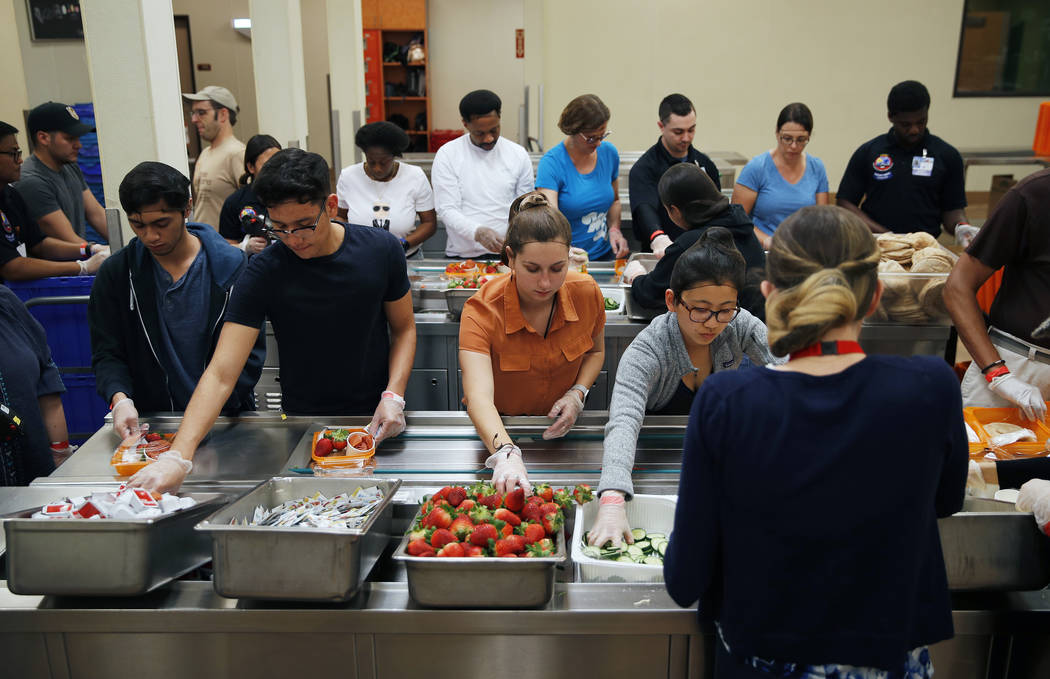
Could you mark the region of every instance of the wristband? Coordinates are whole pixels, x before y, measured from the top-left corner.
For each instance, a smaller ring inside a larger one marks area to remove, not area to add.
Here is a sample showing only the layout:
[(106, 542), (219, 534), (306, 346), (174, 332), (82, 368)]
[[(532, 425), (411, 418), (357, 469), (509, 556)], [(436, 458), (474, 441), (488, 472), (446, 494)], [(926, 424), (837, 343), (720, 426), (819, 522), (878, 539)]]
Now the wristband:
[(54, 451), (59, 452), (63, 452), (70, 447), (69, 440), (57, 442), (50, 442), (50, 448)]
[(81, 257), (87, 257), (89, 253), (88, 252), (88, 243), (84, 242), (80, 244), (80, 249), (79, 249)]
[(114, 410), (117, 406), (121, 405), (123, 402), (133, 400), (129, 397), (125, 396), (119, 400), (114, 404), (113, 404), (109, 407), (110, 411)]
[(403, 247), (403, 249), (407, 251), (410, 247), (410, 245), (406, 238), (402, 237), (399, 240)]
[(381, 393), (381, 399), (390, 399), (396, 402), (403, 408), (405, 407), (406, 403), (405, 399), (400, 395), (392, 391), (388, 390)]
[(981, 373), (986, 375), (993, 367), (1000, 365), (1005, 365), (1005, 359), (1000, 359), (993, 362), (981, 369)]
[(606, 505), (625, 505), (625, 497), (615, 493), (607, 492), (601, 495), (599, 499), (599, 505), (603, 506)]
[(662, 230), (655, 230), (650, 236), (650, 244), (657, 237), (661, 235), (666, 235), (664, 231)]
[(996, 378), (1011, 373), (1007, 366), (1003, 365), (993, 369), (989, 372), (985, 374), (985, 378), (990, 384)]

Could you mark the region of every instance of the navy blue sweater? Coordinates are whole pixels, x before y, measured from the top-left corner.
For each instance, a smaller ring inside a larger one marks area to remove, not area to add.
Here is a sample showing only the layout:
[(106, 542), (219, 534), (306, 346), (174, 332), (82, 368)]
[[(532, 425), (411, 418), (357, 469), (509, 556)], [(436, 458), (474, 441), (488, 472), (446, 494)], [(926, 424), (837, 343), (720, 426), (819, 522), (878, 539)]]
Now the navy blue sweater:
[(764, 369), (718, 372), (705, 380), (694, 401), (684, 445), (678, 504), (664, 568), (667, 590), (679, 605), (690, 606), (698, 600), (701, 620), (717, 620), (734, 655), (809, 663), (836, 663), (899, 670), (909, 649), (952, 637), (951, 607), (936, 519), (961, 509), (969, 458), (958, 379), (941, 358), (870, 356), (840, 373), (822, 377)]

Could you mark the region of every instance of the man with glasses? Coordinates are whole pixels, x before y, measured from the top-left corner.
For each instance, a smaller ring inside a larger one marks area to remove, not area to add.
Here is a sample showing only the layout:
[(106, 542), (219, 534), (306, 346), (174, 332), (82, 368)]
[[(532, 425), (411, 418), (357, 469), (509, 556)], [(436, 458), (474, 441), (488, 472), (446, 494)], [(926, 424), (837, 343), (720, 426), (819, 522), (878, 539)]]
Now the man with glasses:
[(271, 321), (279, 349), (283, 410), (291, 414), (335, 416), (372, 415), (368, 428), (378, 443), (404, 430), (404, 395), (414, 358), (416, 338), (410, 288), (403, 248), (397, 238), (386, 230), (334, 221), (338, 210), (338, 197), (332, 192), (328, 165), (320, 155), (293, 148), (280, 151), (265, 164), (252, 185), (268, 212), (268, 229), (279, 241), (253, 257), (231, 300), (217, 349), (194, 394), (171, 448), (178, 457), (152, 464), (131, 479), (133, 483), (152, 490), (177, 488), (188, 473), (196, 447), (212, 426), (243, 365), (265, 317)]
[(29, 209), (29, 217), (37, 221), (43, 234), (65, 241), (83, 245), (86, 252), (88, 242), (104, 244), (108, 242), (108, 235), (105, 211), (89, 189), (77, 161), (81, 146), (80, 137), (95, 129), (82, 122), (72, 107), (57, 102), (48, 102), (31, 109), (27, 120), (29, 136), (33, 143), (32, 154), (25, 161), (21, 171), (22, 177), (16, 187)]
[(965, 215), (966, 199), (962, 157), (957, 150), (942, 139), (930, 133), (927, 128), (930, 97), (926, 87), (916, 81), (903, 81), (892, 88), (887, 98), (888, 118), (892, 126), (886, 134), (880, 135), (860, 146), (851, 157), (836, 196), (836, 204), (859, 215), (874, 233), (892, 232), (903, 233), (922, 231), (938, 236), (942, 228), (961, 245), (967, 245), (978, 230), (969, 224)]
[[(108, 246), (93, 244), (84, 249), (80, 244), (60, 240), (43, 234), (35, 220), (29, 216), (29, 210), (19, 193), (9, 185), (18, 180), (21, 174), (22, 152), (17, 139), (17, 129), (8, 123), (0, 121), (0, 280), (23, 281), (55, 276), (72, 276), (93, 274), (109, 254)], [(89, 251), (92, 256), (83, 260)]]
[[(137, 430), (139, 412), (184, 411), (217, 345), (234, 286), (246, 268), (247, 255), (227, 243), (210, 225), (187, 222), (191, 204), (189, 179), (170, 166), (157, 162), (143, 162), (131, 170), (120, 183), (119, 198), (135, 237), (100, 268), (92, 289), (88, 309), (93, 365), (99, 394), (110, 404), (115, 432), (123, 439)], [(265, 358), (265, 337), (260, 334), (246, 348), (240, 368), (218, 406), (230, 414), (255, 409), (254, 390)]]
[(436, 211), (447, 232), (446, 255), (450, 257), (470, 258), (501, 253), (508, 224), (508, 211), (513, 199), (534, 189), (533, 169), (529, 156), (523, 147), (500, 135), (501, 113), (501, 99), (489, 90), (476, 90), (465, 95), (460, 102), (459, 109), (466, 134), (441, 146), (435, 156), (431, 173)]
[(228, 89), (218, 86), (207, 86), (195, 94), (183, 93), (183, 97), (191, 102), (191, 121), (203, 140), (211, 144), (201, 151), (195, 165), (193, 175), (194, 221), (207, 224), (218, 230), (221, 209), (225, 200), (239, 188), (239, 178), (243, 171), (245, 144), (235, 137), (232, 129), (236, 122), (239, 108), (233, 95)]
[(710, 177), (717, 189), (721, 190), (720, 175), (713, 161), (705, 154), (697, 150), (692, 144), (696, 132), (697, 116), (692, 102), (683, 94), (669, 94), (661, 101), (658, 109), (660, 137), (632, 166), (629, 176), (629, 192), (633, 231), (645, 251), (663, 252), (684, 230), (674, 224), (660, 200), (657, 188), (663, 173), (672, 165), (682, 162), (696, 165)]

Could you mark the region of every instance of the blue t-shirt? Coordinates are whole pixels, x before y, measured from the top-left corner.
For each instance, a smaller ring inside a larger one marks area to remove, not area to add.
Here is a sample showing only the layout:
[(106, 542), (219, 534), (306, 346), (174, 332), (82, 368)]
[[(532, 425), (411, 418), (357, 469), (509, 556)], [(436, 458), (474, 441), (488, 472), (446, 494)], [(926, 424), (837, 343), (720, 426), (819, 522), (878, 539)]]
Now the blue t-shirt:
[(173, 281), (171, 275), (155, 262), (153, 268), (156, 287), (156, 300), (161, 340), (158, 355), (168, 379), (169, 392), (176, 410), (184, 410), (206, 367), (210, 348), (211, 330), (208, 326), (212, 282), (207, 263), (206, 249), (202, 246), (189, 268), (178, 281)]
[(771, 235), (782, 221), (800, 208), (815, 204), (815, 194), (828, 192), (828, 182), (824, 166), (820, 159), (808, 154), (806, 156), (806, 169), (801, 179), (796, 184), (791, 184), (785, 180), (776, 167), (770, 152), (766, 152), (748, 161), (736, 182), (756, 192), (757, 196), (751, 214), (753, 224), (766, 234)]
[(538, 165), (536, 187), (558, 191), (558, 209), (572, 225), (573, 239), (572, 245), (587, 250), (590, 259), (600, 259), (608, 255), (611, 250), (607, 234), (607, 212), (616, 197), (611, 183), (619, 177), (619, 153), (611, 143), (603, 142), (598, 146), (596, 167), (586, 175), (578, 173), (562, 141), (545, 153)]

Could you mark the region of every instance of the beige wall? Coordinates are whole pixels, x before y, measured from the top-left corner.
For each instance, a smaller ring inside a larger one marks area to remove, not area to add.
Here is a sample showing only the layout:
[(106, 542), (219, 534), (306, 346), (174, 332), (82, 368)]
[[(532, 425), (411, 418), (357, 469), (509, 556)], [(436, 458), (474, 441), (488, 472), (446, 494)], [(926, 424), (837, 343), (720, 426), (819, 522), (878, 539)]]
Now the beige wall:
[(329, 70), (326, 0), (301, 0), (302, 32), (303, 51), (307, 102), (307, 115), (309, 132), (307, 150), (323, 155), (330, 166), (332, 161), (329, 113), (330, 108), (327, 90), (327, 78)]
[(209, 71), (194, 70), (197, 89), (210, 85), (219, 85), (230, 89), (241, 107), (234, 133), (242, 142), (259, 133), (250, 40), (234, 31), (231, 23), (233, 18), (249, 17), (249, 0), (172, 0), (174, 15), (188, 15), (195, 70), (197, 64), (208, 63), (213, 68)]
[[(891, 85), (906, 79), (920, 79), (931, 91), (930, 129), (958, 147), (1031, 147), (1039, 98), (951, 98), (964, 0), (895, 0), (829, 3), (822, 0), (800, 0), (787, 4), (764, 0), (736, 0), (732, 2), (673, 0), (642, 4), (631, 0), (543, 0), (546, 148), (560, 139), (555, 123), (562, 107), (576, 94), (594, 91), (612, 109), (611, 140), (621, 150), (644, 150), (656, 140), (657, 103), (664, 95), (678, 90), (691, 98), (699, 110), (696, 144), (700, 149), (733, 150), (751, 156), (773, 147), (775, 118), (783, 104), (803, 100), (814, 112), (815, 127), (809, 151), (824, 160), (833, 192), (837, 187), (850, 155), (859, 144), (888, 129), (884, 101)], [(988, 190), (988, 175), (1004, 170), (976, 168), (969, 175), (968, 190)]]
[(4, 85), (0, 98), (0, 120), (19, 128), (19, 143), (24, 150), (28, 148), (25, 136), (25, 126), (23, 122), (23, 111), (29, 107), (21, 51), (16, 23), (16, 15), (11, 0), (0, 0), (0, 82)]
[[(32, 107), (50, 100), (69, 104), (89, 102), (93, 99), (86, 62), (86, 52), (83, 40), (32, 41), (26, 2), (22, 0), (0, 0), (6, 4), (13, 4), (24, 73), (29, 106)], [(22, 119), (18, 120), (17, 127), (22, 128)]]

